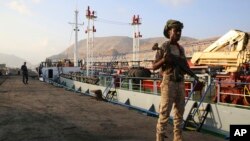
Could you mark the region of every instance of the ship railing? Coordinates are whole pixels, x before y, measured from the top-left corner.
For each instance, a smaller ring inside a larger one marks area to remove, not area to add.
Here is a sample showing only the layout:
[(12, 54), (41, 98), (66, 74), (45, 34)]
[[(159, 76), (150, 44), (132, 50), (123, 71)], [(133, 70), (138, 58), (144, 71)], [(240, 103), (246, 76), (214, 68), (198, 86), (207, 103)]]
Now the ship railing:
[[(157, 78), (153, 78), (137, 77), (123, 77), (120, 81), (122, 85), (116, 84), (116, 85), (120, 86), (120, 89), (127, 89), (131, 91), (136, 91), (136, 92), (152, 94), (156, 95), (160, 95), (160, 87), (161, 79)], [(120, 82), (118, 81), (117, 81), (115, 82)]]
[(214, 102), (216, 103), (225, 105), (241, 107), (250, 108), (250, 83), (240, 82), (227, 82), (215, 81), (216, 87), (216, 93), (214, 97)]
[[(250, 83), (244, 83), (240, 82), (232, 83), (222, 83), (224, 84), (233, 84), (237, 87), (238, 93), (233, 90), (235, 89), (231, 88), (232, 87), (227, 88), (232, 90), (232, 92), (229, 92), (221, 91), (222, 87), (221, 88), (222, 82), (218, 83), (218, 81), (214, 80), (209, 80), (209, 81), (205, 83), (204, 89), (201, 90), (203, 91), (198, 91), (192, 92), (194, 85), (192, 81), (187, 81), (184, 83), (190, 83), (190, 87), (189, 88), (185, 87), (186, 93), (186, 100), (190, 100), (197, 101), (200, 103), (206, 102), (207, 103), (212, 103), (225, 104), (243, 107), (249, 107), (250, 109)], [(160, 87), (161, 79), (157, 78), (134, 77), (120, 77), (118, 76), (114, 79), (119, 79), (112, 82), (114, 82), (118, 89), (125, 89), (130, 91), (134, 91), (142, 93), (152, 94), (156, 95), (160, 95)], [(222, 96), (223, 97), (227, 97), (225, 96), (230, 97), (231, 101), (224, 101), (220, 100)], [(218, 99), (215, 101), (216, 97)]]
[[(106, 87), (107, 87), (111, 84), (109, 83), (114, 83), (115, 88), (118, 89), (133, 91), (143, 93), (156, 95), (160, 95), (161, 92), (160, 87), (161, 82), (161, 78), (155, 78), (149, 77), (151, 78), (143, 77), (128, 77), (120, 75), (119, 76), (117, 75), (109, 76), (111, 75), (101, 75), (103, 76), (99, 76), (100, 82), (99, 80), (99, 85)], [(184, 85), (189, 85), (189, 87), (186, 87), (186, 99), (190, 99), (192, 100), (196, 92), (194, 92), (190, 98), (190, 92), (191, 92), (193, 88), (193, 84), (192, 81), (188, 81), (184, 83), (186, 84)]]
[[(97, 85), (107, 87), (109, 87), (113, 82), (113, 87), (115, 87), (117, 89), (132, 91), (142, 93), (157, 95), (160, 95), (161, 92), (160, 87), (161, 82), (161, 78), (143, 77), (128, 77), (124, 75), (119, 75), (113, 74), (115, 75), (106, 74), (103, 74), (99, 75), (91, 76), (94, 78), (99, 78), (99, 82), (94, 85)], [(76, 73), (72, 74), (64, 74), (60, 76), (66, 78), (81, 82), (88, 83), (86, 80), (86, 77), (84, 77), (84, 74), (80, 73)], [(187, 87), (186, 90), (186, 99), (187, 99), (193, 87), (193, 85), (191, 81), (187, 82), (184, 83), (190, 85), (190, 87)], [(196, 97), (197, 94), (193, 94), (191, 98), (190, 97), (191, 100)]]
[[(224, 83), (219, 81), (213, 80), (209, 83), (206, 83), (204, 89), (200, 92), (196, 92), (190, 96), (191, 91), (193, 87), (193, 85), (192, 81), (186, 81), (185, 83), (189, 84), (190, 86), (191, 87), (186, 87), (186, 100), (200, 101), (203, 96), (203, 101), (203, 102), (210, 103), (224, 104), (243, 107), (247, 107), (250, 108), (250, 83), (238, 83), (240, 82), (232, 83)], [(160, 95), (160, 87), (161, 79), (159, 78), (134, 77), (127, 77), (124, 75), (115, 75), (104, 74), (100, 75), (97, 75), (93, 77), (98, 78), (99, 78), (99, 82), (94, 85), (97, 85), (107, 87), (112, 83), (114, 83), (114, 87), (118, 90), (118, 89), (131, 91), (138, 92), (143, 94), (147, 94)], [(83, 78), (83, 74), (73, 75), (68, 74), (68, 75), (63, 76), (69, 79), (70, 79), (82, 82), (86, 82), (85, 78)], [(228, 87), (229, 91), (225, 91), (225, 88), (221, 87), (226, 84), (234, 85), (236, 87)], [(206, 95), (204, 98), (203, 94), (205, 90), (207, 90)], [(209, 89), (206, 88), (209, 86)]]
[[(230, 93), (220, 92), (221, 87), (220, 87), (216, 81), (217, 80), (211, 80), (207, 82), (205, 82), (204, 90), (203, 88), (202, 91), (198, 91), (192, 92), (193, 86), (194, 88), (194, 83), (191, 81), (185, 81), (185, 85), (189, 85), (191, 86), (185, 88), (186, 92), (185, 99), (186, 97), (186, 101), (189, 100), (198, 101), (196, 102), (203, 103), (203, 102), (208, 103), (229, 104), (233, 105), (242, 106), (246, 105), (247, 101), (250, 103), (250, 83), (237, 83), (243, 86), (244, 84), (245, 88), (241, 90), (245, 90), (245, 94)], [(116, 86), (116, 89), (120, 89), (138, 92), (143, 93), (156, 95), (160, 95), (160, 87), (161, 79), (159, 78), (154, 78), (136, 77), (116, 76), (105, 76), (101, 85), (104, 84), (104, 86), (107, 86), (112, 82), (116, 83), (113, 85)], [(243, 98), (245, 100), (245, 104), (241, 103), (234, 104), (232, 103), (226, 103), (219, 100), (220, 98), (217, 99), (217, 101), (213, 100), (217, 97), (221, 97), (221, 95), (230, 95), (231, 97), (235, 96), (239, 96)], [(249, 88), (248, 90), (246, 86), (249, 85)]]
[[(99, 78), (99, 82), (94, 85), (97, 85), (107, 87), (111, 85), (113, 82), (113, 87), (117, 89), (132, 91), (141, 93), (146, 94), (160, 95), (160, 87), (161, 79), (159, 78), (134, 77), (127, 77), (124, 75), (116, 75), (103, 74), (99, 75), (92, 76), (95, 78)], [(205, 89), (202, 90), (204, 91), (198, 91), (194, 92), (191, 96), (193, 85), (192, 81), (186, 81), (185, 83), (190, 86), (186, 88), (186, 100), (200, 101), (203, 96), (203, 101), (203, 102), (210, 103), (218, 103), (222, 104), (227, 102), (221, 100), (221, 97), (228, 95), (231, 97), (235, 96), (239, 96), (243, 98), (244, 99), (250, 99), (250, 92), (246, 91), (245, 95), (235, 93), (230, 93), (221, 91), (220, 83), (213, 81), (210, 83), (205, 84)], [(78, 73), (74, 74), (65, 74), (63, 77), (77, 81), (81, 82), (88, 83), (85, 79), (84, 74)], [(242, 83), (239, 85), (249, 85), (250, 87), (250, 83)], [(207, 90), (206, 95), (204, 98), (203, 94), (205, 90)], [(209, 89), (206, 88), (210, 85)], [(217, 101), (213, 99), (216, 99), (217, 96)], [(237, 104), (240, 105), (244, 105), (242, 104)], [(231, 104), (233, 103), (228, 103)]]
[[(158, 95), (160, 95), (160, 85), (161, 79), (159, 78), (155, 78), (137, 77), (127, 77), (124, 75), (118, 75), (103, 74), (99, 75), (95, 75), (90, 77), (95, 78), (99, 78), (99, 82), (94, 85), (97, 85), (107, 87), (111, 85), (111, 83), (115, 83), (112, 85), (117, 89), (121, 89), (143, 93)], [(73, 73), (71, 74), (61, 74), (61, 78), (62, 77), (73, 80), (86, 83), (86, 81), (87, 77), (84, 77), (84, 74), (80, 73)]]

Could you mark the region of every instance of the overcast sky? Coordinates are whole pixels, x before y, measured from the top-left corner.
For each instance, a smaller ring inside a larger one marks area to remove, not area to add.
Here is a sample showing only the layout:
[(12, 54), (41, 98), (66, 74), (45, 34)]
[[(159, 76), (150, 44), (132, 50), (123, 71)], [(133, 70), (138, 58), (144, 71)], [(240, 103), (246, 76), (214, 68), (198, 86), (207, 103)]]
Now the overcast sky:
[(74, 22), (74, 12), (77, 7), (79, 14), (79, 22), (84, 23), (80, 28), (79, 35), (79, 39), (86, 39), (86, 34), (82, 31), (86, 29), (86, 19), (85, 17), (87, 6), (98, 13), (95, 26), (97, 30), (96, 37), (111, 36), (132, 36), (133, 28), (129, 25), (133, 15), (140, 15), (142, 23), (140, 29), (143, 38), (158, 37), (163, 37), (163, 27), (168, 19), (176, 19), (184, 22), (183, 36), (187, 36), (200, 39), (223, 35), (231, 29), (237, 29), (250, 32), (250, 9), (250, 0), (0, 0), (0, 53), (12, 54), (25, 59), (31, 63), (36, 64), (43, 60), (47, 57), (62, 52), (75, 41), (72, 32), (73, 27), (68, 22)]

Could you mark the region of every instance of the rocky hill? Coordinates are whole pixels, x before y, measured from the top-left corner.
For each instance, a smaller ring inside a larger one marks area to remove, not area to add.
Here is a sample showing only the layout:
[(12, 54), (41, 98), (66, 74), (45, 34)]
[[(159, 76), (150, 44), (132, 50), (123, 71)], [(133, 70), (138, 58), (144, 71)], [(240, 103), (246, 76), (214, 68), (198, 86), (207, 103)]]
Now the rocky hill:
[[(6, 67), (15, 68), (20, 68), (26, 60), (21, 58), (14, 55), (4, 54), (0, 53), (0, 64), (6, 64)], [(31, 63), (27, 62), (27, 64), (28, 68), (29, 68), (33, 69), (34, 67)]]
[[(105, 56), (123, 55), (123, 59), (124, 57), (128, 60), (131, 60), (133, 55), (132, 54), (133, 39), (129, 37), (121, 36), (113, 36), (111, 37), (99, 37), (95, 38), (94, 49), (93, 47), (94, 52), (94, 56), (98, 56), (98, 58), (96, 58), (96, 61), (110, 60), (111, 58)], [(179, 43), (183, 46), (185, 47), (186, 56), (191, 58), (193, 53), (198, 51), (202, 51), (218, 39), (220, 37), (213, 37), (200, 40), (188, 37), (182, 37)], [(140, 59), (143, 60), (152, 60), (154, 57), (155, 53), (151, 49), (154, 43), (158, 43), (159, 44), (163, 43), (166, 39), (163, 37), (156, 37), (154, 38), (141, 39), (140, 42)], [(58, 54), (50, 57), (50, 59), (55, 60), (59, 60), (67, 58), (72, 59), (73, 59), (73, 51), (74, 45), (69, 46), (64, 52)], [(79, 41), (79, 59), (82, 59), (86, 57), (86, 39)], [(250, 42), (246, 48), (250, 49)]]
[[(113, 36), (109, 37), (97, 37), (95, 38), (94, 55), (97, 56), (103, 56), (116, 55), (130, 53), (132, 52), (133, 39), (129, 37), (123, 36)], [(179, 43), (185, 47), (186, 55), (188, 56), (192, 56), (192, 53), (196, 51), (202, 51), (212, 43), (218, 39), (220, 37), (215, 37), (199, 40), (193, 38), (187, 37), (182, 37)], [(5, 64), (8, 66), (6, 67), (18, 68), (22, 65), (25, 60), (21, 58), (14, 55), (12, 55), (4, 54), (0, 53), (0, 64)], [(155, 42), (160, 44), (167, 40), (163, 37), (154, 37), (156, 38), (152, 38), (142, 39), (140, 41), (140, 51), (147, 51), (151, 52), (151, 48)], [(64, 51), (57, 54), (53, 56), (47, 57), (54, 60), (59, 60), (67, 58), (73, 59), (73, 51), (74, 45), (71, 45)], [(86, 57), (86, 39), (79, 41), (79, 58), (82, 58), (81, 59)], [(27, 62), (27, 66), (32, 69), (35, 68), (31, 63)], [(250, 49), (250, 42), (246, 48)], [(145, 55), (145, 60), (148, 55), (144, 53), (143, 58)], [(152, 56), (149, 58), (152, 58), (153, 54), (148, 54)]]
[[(123, 36), (112, 36), (110, 37), (99, 37), (95, 38), (94, 43), (94, 56), (106, 56), (124, 54), (130, 52), (132, 52), (133, 44), (133, 39), (129, 37)], [(166, 39), (163, 37), (154, 37), (156, 38), (152, 38), (142, 39), (140, 41), (140, 51), (149, 50), (150, 50), (154, 43), (159, 43), (159, 44), (163, 43)], [(74, 45), (72, 45), (69, 47), (63, 52), (48, 58), (53, 59), (59, 60), (63, 58), (73, 58), (73, 51)], [(86, 54), (86, 39), (79, 41), (79, 48), (78, 50), (79, 54), (79, 58), (85, 58)], [(192, 42), (197, 41), (196, 39), (188, 37), (182, 37), (180, 43)]]

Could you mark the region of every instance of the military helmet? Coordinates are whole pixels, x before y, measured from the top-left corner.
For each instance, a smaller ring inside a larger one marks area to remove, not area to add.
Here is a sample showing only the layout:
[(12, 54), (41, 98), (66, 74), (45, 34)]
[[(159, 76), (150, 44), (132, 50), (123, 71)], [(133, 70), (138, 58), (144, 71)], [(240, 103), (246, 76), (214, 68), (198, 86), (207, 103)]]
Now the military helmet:
[(166, 38), (170, 38), (169, 37), (168, 31), (172, 28), (177, 28), (182, 29), (184, 27), (183, 24), (184, 23), (180, 23), (182, 22), (175, 20), (172, 19), (168, 20), (164, 28), (164, 29), (163, 33)]

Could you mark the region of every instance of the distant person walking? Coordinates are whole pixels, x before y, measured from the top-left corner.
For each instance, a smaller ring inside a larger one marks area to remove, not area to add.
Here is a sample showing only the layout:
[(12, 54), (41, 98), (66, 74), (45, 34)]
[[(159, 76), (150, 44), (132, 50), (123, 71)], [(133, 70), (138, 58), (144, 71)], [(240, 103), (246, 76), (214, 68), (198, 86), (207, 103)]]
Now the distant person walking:
[(23, 76), (23, 82), (24, 84), (28, 84), (28, 70), (26, 64), (26, 62), (24, 62), (24, 63), (21, 67), (22, 72)]

